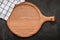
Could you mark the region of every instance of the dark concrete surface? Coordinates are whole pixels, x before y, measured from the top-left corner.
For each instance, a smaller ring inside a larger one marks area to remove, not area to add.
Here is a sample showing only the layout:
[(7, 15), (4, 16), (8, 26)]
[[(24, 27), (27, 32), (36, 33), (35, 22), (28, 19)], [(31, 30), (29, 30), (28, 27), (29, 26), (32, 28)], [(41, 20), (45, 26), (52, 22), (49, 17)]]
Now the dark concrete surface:
[(25, 38), (18, 37), (12, 33), (11, 32), (8, 27), (6, 21), (2, 19), (0, 19), (0, 40), (59, 40), (60, 39), (59, 35), (60, 37), (60, 0), (26, 0), (26, 1), (34, 3), (41, 11), (45, 16), (55, 16), (56, 21), (54, 22), (47, 22), (43, 24), (41, 30), (39, 30), (39, 32), (31, 37)]

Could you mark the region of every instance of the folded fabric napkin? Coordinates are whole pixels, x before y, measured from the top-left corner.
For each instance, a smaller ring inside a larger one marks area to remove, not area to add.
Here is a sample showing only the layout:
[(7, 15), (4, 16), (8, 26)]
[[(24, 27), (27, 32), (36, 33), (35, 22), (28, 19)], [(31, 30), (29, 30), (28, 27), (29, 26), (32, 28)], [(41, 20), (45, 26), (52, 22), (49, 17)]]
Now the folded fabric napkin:
[(11, 14), (11, 11), (12, 13), (14, 6), (15, 8), (15, 4), (19, 4), (20, 3), (25, 2), (25, 0), (0, 0), (0, 18), (5, 19), (3, 20), (7, 20)]

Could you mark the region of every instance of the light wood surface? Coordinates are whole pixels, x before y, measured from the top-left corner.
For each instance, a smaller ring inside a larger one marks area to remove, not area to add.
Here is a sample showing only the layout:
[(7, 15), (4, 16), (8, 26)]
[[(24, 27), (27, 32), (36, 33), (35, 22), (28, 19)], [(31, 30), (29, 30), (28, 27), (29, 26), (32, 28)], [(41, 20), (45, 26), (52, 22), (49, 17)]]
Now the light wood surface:
[(7, 21), (8, 26), (11, 31), (18, 36), (23, 37), (29, 37), (33, 35), (39, 31), (39, 29), (41, 29), (43, 23), (47, 21), (55, 21), (55, 20), (54, 16), (48, 17), (44, 16), (38, 8), (33, 4), (28, 2), (23, 2), (25, 3), (22, 3), (18, 5), (16, 5), (11, 15)]

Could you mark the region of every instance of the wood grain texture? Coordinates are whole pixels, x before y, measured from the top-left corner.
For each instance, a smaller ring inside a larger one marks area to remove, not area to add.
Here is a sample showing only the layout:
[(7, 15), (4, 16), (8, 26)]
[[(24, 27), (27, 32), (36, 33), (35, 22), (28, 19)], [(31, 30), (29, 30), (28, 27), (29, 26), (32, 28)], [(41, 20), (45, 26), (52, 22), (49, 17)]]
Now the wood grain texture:
[(10, 17), (7, 22), (9, 28), (12, 32), (18, 36), (24, 37), (28, 37), (33, 35), (38, 32), (38, 31), (42, 26), (43, 23), (47, 21), (55, 21), (55, 20), (54, 16), (48, 17), (44, 16), (38, 8), (33, 4), (28, 2), (23, 2), (25, 3), (22, 3), (18, 5), (17, 4), (13, 11)]

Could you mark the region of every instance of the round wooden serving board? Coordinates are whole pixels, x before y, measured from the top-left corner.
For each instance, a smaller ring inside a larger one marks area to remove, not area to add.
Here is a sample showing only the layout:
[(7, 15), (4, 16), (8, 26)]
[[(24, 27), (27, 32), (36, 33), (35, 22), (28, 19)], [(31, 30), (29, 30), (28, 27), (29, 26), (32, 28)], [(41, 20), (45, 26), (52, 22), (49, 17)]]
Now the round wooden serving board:
[(45, 17), (47, 16), (42, 15), (41, 11), (33, 4), (29, 2), (26, 2), (16, 5), (11, 15), (7, 21), (7, 24), (9, 28), (12, 32), (18, 36), (23, 37), (29, 37), (33, 35), (38, 32), (39, 29), (41, 28), (43, 23), (47, 21), (54, 21), (54, 16), (50, 17)]

